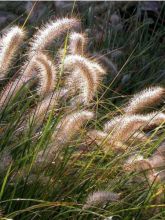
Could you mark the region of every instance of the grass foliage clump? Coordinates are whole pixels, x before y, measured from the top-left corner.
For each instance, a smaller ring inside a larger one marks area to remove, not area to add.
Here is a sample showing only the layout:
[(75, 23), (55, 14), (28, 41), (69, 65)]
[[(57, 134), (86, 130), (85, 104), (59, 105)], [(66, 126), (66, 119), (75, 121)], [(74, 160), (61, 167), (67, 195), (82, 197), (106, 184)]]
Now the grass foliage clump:
[[(76, 18), (65, 18), (53, 20), (39, 28), (29, 41), (26, 29), (15, 25), (6, 31), (1, 38), (0, 47), (0, 77), (1, 81), (0, 102), (0, 132), (1, 142), (0, 155), (1, 159), (0, 164), (0, 192), (2, 215), (4, 219), (107, 219), (114, 216), (120, 219), (164, 219), (165, 215), (164, 210), (165, 153), (164, 130), (165, 116), (163, 105), (165, 94), (165, 88), (160, 85), (153, 85), (138, 92), (123, 105), (119, 107), (113, 103), (114, 96), (110, 101), (107, 97), (115, 78), (108, 87), (106, 82), (109, 76), (108, 65), (116, 76), (120, 73), (113, 62), (106, 57), (87, 52), (88, 41), (86, 33), (81, 33), (80, 21)], [(115, 95), (120, 94), (120, 90), (116, 90)]]

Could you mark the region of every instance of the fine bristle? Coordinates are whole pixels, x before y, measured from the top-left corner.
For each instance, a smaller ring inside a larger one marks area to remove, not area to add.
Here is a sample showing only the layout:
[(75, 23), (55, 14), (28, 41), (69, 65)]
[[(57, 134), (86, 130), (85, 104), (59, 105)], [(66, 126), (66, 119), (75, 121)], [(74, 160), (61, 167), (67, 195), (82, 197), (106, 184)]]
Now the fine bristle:
[(63, 18), (55, 21), (52, 21), (46, 24), (37, 31), (32, 40), (31, 45), (29, 56), (32, 56), (39, 52), (43, 51), (48, 46), (52, 43), (52, 41), (58, 37), (71, 29), (77, 28), (80, 25), (78, 20), (74, 18)]
[(13, 26), (15, 27), (12, 27), (4, 34), (0, 40), (0, 78), (6, 76), (8, 72), (14, 57), (16, 54), (16, 52), (21, 44), (25, 36), (25, 34), (24, 30), (17, 26)]
[(71, 33), (70, 37), (69, 48), (69, 52), (72, 54), (78, 54), (83, 55), (84, 53), (87, 42), (87, 40), (85, 34), (82, 34), (74, 32), (72, 33)]
[[(100, 79), (101, 79), (100, 76), (104, 72), (101, 67), (97, 64), (93, 62), (92, 62), (86, 58), (79, 55), (69, 55), (65, 58), (64, 63), (64, 68), (68, 70), (78, 70), (76, 69), (80, 70), (73, 73), (75, 74), (79, 72), (79, 74), (72, 79), (77, 78), (78, 78), (78, 87), (81, 92), (83, 102), (85, 103), (89, 103), (93, 98), (98, 87)], [(72, 73), (71, 76), (68, 76), (72, 78)], [(99, 75), (100, 71), (102, 73)]]
[(146, 89), (134, 95), (134, 97), (129, 101), (127, 105), (124, 109), (125, 112), (131, 114), (139, 113), (144, 112), (144, 110), (157, 104), (164, 98), (165, 93), (165, 89), (161, 87), (152, 87), (147, 89)]

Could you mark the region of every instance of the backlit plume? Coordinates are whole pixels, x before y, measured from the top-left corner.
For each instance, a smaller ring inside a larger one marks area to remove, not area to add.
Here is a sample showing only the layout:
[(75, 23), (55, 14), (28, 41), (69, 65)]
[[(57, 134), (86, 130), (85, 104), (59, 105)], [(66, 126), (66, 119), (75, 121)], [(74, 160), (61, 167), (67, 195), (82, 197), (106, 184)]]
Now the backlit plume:
[(152, 163), (147, 159), (143, 159), (137, 158), (135, 160), (127, 162), (124, 166), (124, 168), (127, 172), (134, 171), (138, 172), (144, 175), (144, 178), (147, 178), (148, 183), (151, 185), (156, 181), (157, 182), (161, 181), (160, 180), (158, 175), (156, 175), (156, 172), (153, 166), (152, 167)]
[(119, 152), (123, 152), (129, 147), (122, 142), (118, 141), (113, 141), (111, 134), (109, 134), (105, 132), (98, 130), (92, 130), (88, 132), (87, 133), (87, 137), (85, 141), (89, 146), (92, 145), (96, 144), (98, 146), (96, 147), (101, 147), (104, 151), (105, 152), (113, 151), (119, 153)]
[(14, 57), (15, 57), (17, 51), (23, 41), (25, 34), (24, 30), (17, 26), (13, 26), (1, 37), (0, 42), (0, 78), (4, 77), (8, 72), (11, 65)]
[(41, 95), (45, 95), (54, 90), (56, 81), (56, 69), (53, 63), (46, 54), (40, 53), (38, 54), (32, 58), (30, 62), (27, 61), (23, 66), (20, 72), (20, 75), (14, 80), (9, 82), (0, 94), (0, 106), (3, 107), (7, 104), (9, 100), (13, 98), (16, 94), (23, 86), (27, 85), (30, 80), (32, 86), (37, 79), (38, 79), (38, 93)]
[(55, 39), (61, 35), (65, 33), (71, 29), (78, 28), (80, 25), (79, 21), (77, 19), (73, 18), (64, 18), (53, 21), (52, 21), (46, 24), (37, 31), (32, 40), (31, 45), (30, 51), (29, 55), (32, 56), (39, 52), (41, 52), (46, 49), (46, 47), (50, 45), (53, 41)]
[[(102, 68), (97, 64), (93, 62), (82, 56), (78, 55), (69, 55), (65, 58), (64, 63), (64, 68), (68, 70), (73, 71), (76, 69), (80, 70), (73, 73), (76, 74), (77, 72), (77, 77), (75, 74), (73, 79), (75, 78), (79, 78), (78, 83), (77, 82), (78, 87), (81, 92), (82, 100), (82, 102), (87, 103), (89, 103), (93, 98), (96, 92), (99, 85), (100, 79), (101, 81), (101, 76), (103, 73), (104, 72)], [(72, 77), (72, 72), (71, 74), (69, 77), (73, 78)]]
[(48, 94), (48, 93), (52, 92), (55, 88), (56, 81), (56, 77), (57, 73), (56, 74), (56, 69), (53, 62), (52, 61), (48, 56), (42, 53), (36, 57), (36, 68), (38, 69), (38, 73), (39, 77), (38, 77), (40, 81), (40, 85), (38, 87), (38, 93), (42, 95)]
[(128, 103), (124, 110), (127, 113), (132, 114), (144, 112), (144, 110), (148, 108), (154, 106), (152, 105), (157, 105), (164, 97), (165, 93), (165, 89), (161, 87), (151, 87), (148, 89), (146, 89), (134, 95), (134, 96)]
[(138, 114), (128, 115), (121, 117), (120, 116), (113, 119), (105, 125), (105, 131), (108, 132), (112, 132), (112, 139), (125, 141), (132, 136), (136, 132), (140, 129), (145, 130), (158, 126), (164, 123), (165, 121), (165, 114), (163, 113), (155, 112), (150, 114), (142, 115)]
[(83, 110), (82, 111), (78, 111), (70, 114), (64, 117), (57, 126), (56, 130), (53, 135), (52, 138), (53, 139), (57, 142), (61, 143), (65, 143), (72, 139), (73, 136), (79, 132), (79, 131), (84, 124), (85, 123), (93, 118), (94, 114), (92, 112)]

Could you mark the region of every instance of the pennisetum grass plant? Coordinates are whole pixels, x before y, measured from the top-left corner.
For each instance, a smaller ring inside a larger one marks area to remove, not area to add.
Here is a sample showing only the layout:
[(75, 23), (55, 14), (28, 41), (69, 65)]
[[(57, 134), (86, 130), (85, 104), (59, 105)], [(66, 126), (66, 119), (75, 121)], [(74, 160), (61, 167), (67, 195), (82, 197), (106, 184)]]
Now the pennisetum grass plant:
[[(26, 36), (27, 31), (18, 26), (10, 27), (0, 39), (0, 77), (2, 81), (2, 86), (0, 94), (0, 131), (1, 143), (0, 154), (1, 158), (0, 165), (0, 195), (2, 207), (7, 218), (20, 219), (95, 219), (101, 219), (109, 215), (120, 215), (126, 219), (126, 214), (130, 215), (127, 219), (135, 219), (131, 213), (134, 209), (136, 216), (142, 208), (142, 219), (145, 219), (146, 209), (153, 208), (157, 214), (161, 212), (164, 189), (163, 182), (165, 178), (163, 174), (165, 160), (163, 128), (165, 121), (165, 114), (163, 110), (152, 108), (164, 100), (165, 90), (163, 86), (153, 86), (136, 94), (120, 110), (120, 114), (111, 117), (109, 113), (102, 120), (98, 109), (100, 105), (99, 98), (103, 96), (100, 91), (105, 88), (102, 82), (107, 76), (107, 70), (97, 56), (96, 60), (87, 51), (88, 40), (86, 34), (77, 32), (80, 28), (80, 21), (75, 17), (53, 20), (40, 27), (30, 40), (23, 63), (17, 73), (12, 73), (11, 67)], [(57, 58), (49, 53), (49, 49), (57, 39), (63, 37), (64, 49), (55, 47)], [(6, 80), (10, 71), (13, 76)], [(115, 68), (115, 75), (119, 74)], [(93, 213), (92, 208), (96, 208)]]

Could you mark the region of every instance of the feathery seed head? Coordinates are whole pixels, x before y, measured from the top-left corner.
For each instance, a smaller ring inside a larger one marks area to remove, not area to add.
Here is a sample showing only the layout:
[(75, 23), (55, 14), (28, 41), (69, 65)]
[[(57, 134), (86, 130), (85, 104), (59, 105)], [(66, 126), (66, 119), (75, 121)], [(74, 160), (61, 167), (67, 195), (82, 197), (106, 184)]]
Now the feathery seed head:
[(97, 130), (92, 130), (87, 132), (85, 141), (87, 145), (90, 145), (96, 143), (99, 147), (100, 145), (102, 146), (110, 144), (108, 143), (109, 141), (108, 134), (104, 132)]
[(145, 120), (149, 123), (146, 123), (145, 127), (144, 125), (144, 130), (150, 129), (156, 126), (159, 126), (165, 123), (165, 114), (160, 112), (155, 111), (155, 112), (150, 113), (143, 116), (144, 117), (144, 121)]
[(108, 135), (107, 133), (97, 130), (92, 130), (88, 132), (87, 135), (87, 141), (88, 139), (89, 143), (94, 141), (98, 142), (96, 141), (102, 141), (104, 138), (105, 140)]
[(38, 53), (30, 59), (27, 60), (23, 66), (21, 72), (21, 80), (24, 82), (29, 80), (30, 79), (34, 78), (35, 80), (38, 79), (39, 79), (38, 93), (42, 95), (48, 94), (48, 93), (53, 91), (55, 87), (56, 81), (56, 69), (53, 62), (49, 56), (46, 54), (41, 52), (39, 53)]
[(82, 110), (70, 114), (63, 118), (58, 125), (55, 132), (54, 133), (52, 137), (52, 140), (54, 140), (57, 142), (62, 143), (60, 144), (65, 143), (72, 139), (73, 136), (79, 132), (79, 131), (83, 125), (83, 124), (87, 122), (87, 121), (92, 119), (94, 115), (92, 112), (84, 110)]
[[(69, 55), (65, 58), (64, 63), (64, 68), (69, 70), (73, 70), (77, 69), (80, 70), (73, 73), (80, 73), (79, 74), (79, 75), (77, 74), (77, 78), (82, 79), (80, 85), (79, 83), (79, 88), (82, 92), (82, 96), (85, 103), (87, 103), (92, 100), (93, 96), (94, 96), (99, 84), (100, 78), (99, 74), (98, 74), (100, 69), (102, 70), (101, 66), (96, 68), (97, 65), (86, 58), (79, 55)], [(96, 70), (97, 68), (97, 72)]]
[(25, 31), (21, 28), (17, 26), (13, 26), (1, 37), (0, 42), (0, 78), (5, 76), (8, 72), (16, 52), (23, 40), (25, 36)]
[(138, 154), (133, 154), (135, 155), (129, 156), (130, 157), (126, 160), (126, 164), (131, 164), (137, 161), (142, 160), (144, 159), (142, 155)]
[[(164, 183), (165, 183), (165, 170), (161, 170), (163, 171), (159, 171), (159, 172), (155, 174), (158, 179), (159, 180)], [(163, 189), (163, 191), (164, 191), (164, 190)]]
[(124, 143), (117, 141), (113, 142), (111, 139), (111, 135), (108, 134), (108, 133), (96, 130), (92, 130), (88, 132), (87, 133), (86, 143), (89, 145), (95, 143), (103, 148), (103, 149), (106, 153), (110, 150), (118, 153), (120, 152), (124, 152), (127, 147)]
[(79, 22), (76, 18), (63, 18), (61, 19), (57, 19), (56, 21), (52, 21), (46, 24), (37, 31), (32, 40), (31, 45), (29, 56), (33, 55), (46, 49), (46, 47), (50, 45), (54, 39), (58, 38), (59, 36), (68, 31), (71, 29), (73, 29), (79, 27), (80, 23)]
[(106, 72), (101, 65), (101, 64), (94, 62), (92, 62), (92, 65), (96, 72), (96, 75), (97, 73), (99, 77), (100, 75), (100, 77), (105, 75), (106, 73)]
[(152, 128), (153, 127), (161, 124), (165, 122), (165, 115), (164, 113), (154, 112), (153, 113), (144, 115), (137, 114), (131, 115), (120, 116), (113, 119), (109, 122), (105, 124), (105, 126), (104, 130), (108, 132), (112, 132), (112, 139), (116, 140), (125, 141), (126, 141), (140, 129), (144, 129), (143, 130)]
[(87, 198), (85, 205), (84, 204), (83, 209), (87, 209), (91, 207), (95, 207), (102, 206), (106, 205), (108, 202), (117, 202), (119, 200), (120, 196), (119, 194), (111, 192), (105, 191), (97, 191), (99, 192), (95, 192), (91, 194), (89, 194), (89, 196)]
[(151, 163), (154, 168), (159, 168), (157, 169), (161, 168), (164, 168), (165, 166), (165, 143), (163, 142), (150, 157), (149, 159)]
[(16, 79), (15, 81), (10, 81), (1, 92), (0, 95), (0, 105), (1, 109), (4, 109), (7, 104), (8, 104), (9, 100), (11, 100), (13, 97), (20, 89), (25, 83), (26, 85), (27, 80), (26, 82), (24, 78), (22, 79), (18, 78), (20, 79)]
[(134, 144), (138, 143), (138, 145), (141, 141), (143, 143), (148, 141), (148, 137), (147, 136), (144, 132), (140, 131), (135, 132), (131, 137), (130, 137), (128, 141), (130, 144)]
[(53, 62), (51, 60), (48, 56), (48, 55), (41, 53), (41, 54), (37, 56), (35, 60), (36, 60), (36, 67), (39, 71), (39, 75), (40, 85), (38, 90), (39, 94), (40, 94), (44, 95), (49, 93), (53, 91), (55, 87), (56, 81), (56, 69)]
[(138, 155), (138, 156), (135, 155), (129, 158), (128, 159), (125, 165), (126, 170), (133, 171), (133, 170), (138, 171), (152, 170), (153, 169), (150, 163), (147, 159), (143, 159), (143, 156), (142, 155)]
[(165, 166), (165, 157), (164, 157), (161, 155), (154, 155), (150, 157), (149, 160), (153, 167), (158, 169), (159, 168), (164, 168)]
[(104, 130), (105, 132), (109, 132), (113, 131), (114, 128), (117, 128), (118, 130), (119, 122), (122, 122), (123, 116), (117, 116), (115, 117), (111, 120), (105, 123), (104, 126)]
[(157, 86), (158, 87), (151, 87), (140, 92), (134, 95), (134, 96), (128, 103), (124, 110), (127, 113), (131, 114), (140, 113), (144, 111), (147, 108), (151, 106), (155, 105), (164, 98), (165, 93), (165, 89)]
[(30, 61), (28, 59), (25, 63), (21, 69), (21, 71), (20, 76), (13, 81), (8, 83), (7, 85), (1, 93), (0, 96), (0, 106), (6, 107), (5, 106), (8, 102), (8, 100), (12, 98), (22, 87), (32, 79), (36, 80), (38, 77), (40, 84), (38, 88), (39, 94), (45, 95), (46, 94), (53, 91), (55, 86), (56, 80), (56, 69), (53, 63), (49, 57), (45, 54), (41, 53), (38, 53), (37, 55), (33, 57)]

